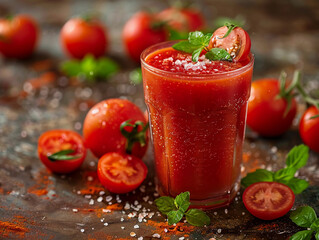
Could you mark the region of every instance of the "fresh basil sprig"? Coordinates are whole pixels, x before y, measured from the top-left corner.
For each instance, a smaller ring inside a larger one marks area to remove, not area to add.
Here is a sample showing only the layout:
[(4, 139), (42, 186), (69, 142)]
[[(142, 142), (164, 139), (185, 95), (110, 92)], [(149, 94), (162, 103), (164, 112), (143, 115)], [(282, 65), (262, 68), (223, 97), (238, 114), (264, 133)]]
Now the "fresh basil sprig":
[(192, 54), (192, 60), (193, 62), (197, 62), (199, 58), (199, 57), (203, 50), (206, 51), (205, 57), (210, 60), (223, 60), (232, 61), (232, 59), (229, 53), (224, 49), (215, 48), (209, 49), (208, 48), (209, 43), (212, 36), (212, 33), (204, 34), (205, 33), (198, 31), (194, 31), (196, 32), (190, 32), (188, 36), (188, 40), (184, 41), (181, 41), (177, 43), (172, 46), (175, 50), (181, 51)]
[(241, 180), (241, 184), (245, 187), (247, 187), (252, 184), (259, 182), (277, 182), (282, 183), (290, 187), (295, 194), (299, 194), (305, 190), (310, 184), (305, 180), (294, 177), (297, 170), (306, 165), (309, 157), (309, 148), (305, 145), (301, 144), (291, 149), (286, 158), (286, 167), (275, 172), (269, 171), (265, 169), (257, 169), (255, 172), (249, 173)]
[(94, 82), (99, 79), (106, 79), (110, 77), (119, 71), (119, 65), (111, 59), (103, 57), (97, 59), (93, 56), (89, 54), (85, 56), (82, 60), (70, 60), (62, 63), (61, 67), (61, 71), (65, 74), (70, 77), (83, 77), (86, 81), (90, 82)]
[(210, 219), (205, 212), (197, 209), (188, 209), (190, 205), (190, 192), (183, 192), (174, 198), (166, 196), (161, 197), (155, 200), (155, 203), (159, 211), (163, 214), (167, 215), (168, 219), (168, 224), (170, 225), (178, 223), (185, 215), (186, 219), (191, 225), (198, 226), (210, 225)]
[(301, 239), (306, 240), (310, 240), (312, 237), (314, 232), (315, 234), (315, 239), (319, 240), (319, 220), (317, 217), (316, 213), (312, 207), (308, 206), (302, 206), (304, 207), (300, 207), (294, 211), (290, 214), (290, 219), (298, 226), (307, 228), (307, 230), (300, 231), (296, 233), (292, 236), (291, 235), (290, 240), (299, 240)]
[(74, 153), (75, 151), (71, 149), (66, 149), (68, 150), (62, 150), (55, 153), (49, 156), (48, 157), (49, 160), (54, 162), (55, 161), (59, 161), (57, 160), (63, 161), (77, 159), (81, 157), (82, 156), (76, 155), (68, 155)]

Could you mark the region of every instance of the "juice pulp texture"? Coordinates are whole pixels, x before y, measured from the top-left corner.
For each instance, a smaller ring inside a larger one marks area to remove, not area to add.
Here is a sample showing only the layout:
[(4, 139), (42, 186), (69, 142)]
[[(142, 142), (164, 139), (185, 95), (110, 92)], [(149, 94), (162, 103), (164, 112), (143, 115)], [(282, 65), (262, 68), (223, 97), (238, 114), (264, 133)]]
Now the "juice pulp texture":
[(145, 99), (150, 115), (157, 175), (159, 182), (159, 190), (161, 194), (175, 196), (182, 192), (190, 191), (191, 201), (202, 201), (217, 198), (229, 194), (240, 179), (240, 167), (242, 156), (242, 147), (244, 136), (247, 102), (249, 97), (252, 73), (252, 65), (243, 72), (239, 69), (250, 63), (250, 58), (243, 62), (237, 63), (222, 61), (208, 61), (203, 55), (198, 63), (192, 63), (190, 54), (182, 53), (171, 48), (164, 48), (150, 53), (144, 60), (148, 66), (143, 66), (143, 79)]

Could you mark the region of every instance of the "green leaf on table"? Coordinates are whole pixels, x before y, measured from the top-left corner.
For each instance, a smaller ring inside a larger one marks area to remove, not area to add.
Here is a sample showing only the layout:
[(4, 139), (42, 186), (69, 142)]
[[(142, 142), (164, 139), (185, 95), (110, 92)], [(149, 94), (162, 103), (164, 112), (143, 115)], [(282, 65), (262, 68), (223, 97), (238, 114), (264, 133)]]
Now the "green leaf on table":
[(141, 68), (138, 68), (134, 69), (134, 70), (130, 72), (129, 76), (131, 83), (136, 84), (141, 84), (142, 82), (142, 72)]
[(203, 211), (196, 209), (190, 209), (185, 213), (187, 222), (191, 224), (192, 225), (196, 226), (200, 226), (209, 225), (210, 223), (210, 219), (208, 215)]
[(219, 60), (226, 61), (232, 61), (232, 57), (231, 56), (225, 49), (217, 48), (211, 48), (210, 51), (205, 54), (205, 57), (210, 60), (215, 61)]
[(81, 157), (82, 156), (72, 155), (68, 155), (74, 153), (75, 151), (71, 149), (66, 149), (68, 150), (62, 150), (53, 154), (49, 156), (48, 157), (49, 160), (54, 162), (55, 161), (61, 160), (62, 161), (77, 159)]
[(179, 209), (180, 210), (171, 211), (167, 214), (168, 220), (168, 224), (171, 225), (178, 223), (183, 217), (184, 216), (184, 212)]
[(290, 151), (287, 156), (286, 165), (289, 167), (296, 169), (296, 170), (301, 168), (301, 167), (305, 166), (309, 157), (309, 147), (303, 144), (296, 146), (290, 150)]
[(303, 192), (304, 190), (308, 188), (309, 184), (306, 180), (297, 178), (295, 177), (293, 177), (293, 178), (289, 180), (290, 181), (283, 183), (286, 184), (289, 188), (290, 186), (291, 190), (295, 193), (293, 194), (299, 194)]
[(316, 219), (317, 221), (317, 216), (314, 210), (314, 209), (309, 206), (304, 206), (298, 208), (290, 214), (290, 219), (297, 225), (301, 227), (304, 227), (309, 228)]
[(284, 185), (287, 181), (288, 182), (293, 178), (296, 171), (294, 168), (290, 168), (291, 167), (287, 168), (284, 168), (279, 170), (274, 173), (274, 181), (284, 183)]
[(93, 82), (98, 79), (106, 79), (110, 77), (119, 71), (119, 67), (117, 63), (112, 60), (108, 58), (102, 57), (97, 59), (93, 56), (89, 54), (85, 56), (82, 60), (70, 60), (62, 63), (61, 67), (61, 71), (65, 74), (70, 77), (78, 77), (80, 76), (90, 82)]
[(247, 187), (251, 185), (252, 184), (259, 182), (271, 182), (274, 180), (273, 177), (274, 173), (265, 169), (258, 169), (254, 172), (250, 173), (248, 173), (246, 177), (245, 177), (241, 180), (241, 184), (245, 187)]
[(156, 199), (155, 202), (156, 205), (159, 211), (163, 214), (168, 215), (169, 212), (172, 211), (177, 210), (177, 209), (174, 202), (174, 198), (166, 196), (162, 196), (162, 197)]
[(319, 231), (319, 219), (317, 218), (311, 225), (310, 227), (312, 231), (313, 230), (317, 232)]
[(311, 240), (313, 232), (312, 230), (303, 230), (305, 231), (300, 231), (296, 233), (288, 239), (293, 240)]
[(182, 211), (183, 213), (186, 212), (190, 205), (190, 192), (184, 192), (176, 196), (175, 200), (174, 202), (176, 207)]

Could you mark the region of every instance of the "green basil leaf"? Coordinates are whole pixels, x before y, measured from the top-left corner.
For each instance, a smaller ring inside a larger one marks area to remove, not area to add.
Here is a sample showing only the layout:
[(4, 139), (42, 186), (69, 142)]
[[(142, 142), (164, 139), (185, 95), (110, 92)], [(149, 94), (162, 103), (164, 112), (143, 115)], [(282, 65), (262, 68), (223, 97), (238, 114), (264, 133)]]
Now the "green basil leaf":
[(312, 231), (313, 230), (317, 232), (319, 231), (319, 219), (316, 219), (311, 225), (310, 227)]
[(241, 181), (241, 183), (245, 188), (257, 182), (272, 182), (273, 180), (273, 172), (269, 171), (265, 169), (258, 169), (254, 172), (250, 173), (248, 173), (246, 177), (244, 177)]
[(209, 216), (207, 216), (205, 212), (197, 209), (190, 209), (185, 214), (186, 216), (186, 220), (192, 225), (196, 226), (200, 226), (209, 225), (210, 224), (210, 220)]
[(309, 157), (309, 147), (303, 144), (296, 146), (290, 150), (290, 151), (287, 156), (286, 163), (287, 166), (293, 168), (294, 168), (297, 170), (306, 165), (307, 161)]
[(211, 33), (207, 33), (206, 35), (205, 33), (204, 40), (204, 44), (202, 45), (208, 46), (210, 42), (211, 38), (213, 34)]
[(175, 211), (171, 211), (167, 214), (168, 220), (168, 224), (171, 225), (178, 223), (183, 217), (184, 216), (184, 212), (181, 211), (181, 210), (177, 210)]
[(190, 192), (184, 192), (176, 196), (175, 200), (174, 203), (175, 201), (175, 206), (184, 213), (185, 212), (186, 212), (190, 204)]
[(295, 194), (299, 194), (303, 192), (304, 190), (308, 188), (309, 184), (306, 180), (302, 179), (300, 179), (295, 177), (291, 179), (286, 183), (283, 184), (285, 184), (291, 188), (291, 189), (294, 193)]
[(75, 151), (71, 149), (66, 149), (68, 150), (62, 150), (53, 154), (49, 156), (48, 157), (49, 160), (55, 162), (53, 161), (62, 160), (60, 161), (71, 160), (76, 159), (82, 157), (77, 155), (76, 156), (74, 155), (68, 155), (74, 153)]
[(193, 31), (195, 32), (190, 32), (188, 38), (189, 43), (193, 44), (194, 45), (204, 45), (206, 41), (206, 37), (202, 32), (198, 31)]
[(171, 211), (177, 210), (177, 209), (174, 202), (174, 198), (166, 196), (164, 196), (155, 200), (155, 203), (158, 209), (161, 213), (166, 215)]
[(317, 219), (316, 213), (315, 213), (314, 209), (309, 206), (302, 206), (304, 207), (300, 207), (294, 211), (290, 214), (290, 219), (297, 225), (301, 227), (304, 227), (309, 228), (313, 222)]
[(232, 61), (232, 57), (231, 56), (225, 49), (217, 48), (212, 48), (210, 51), (205, 54), (205, 57), (210, 60), (215, 61), (221, 60), (226, 61)]
[(296, 233), (288, 239), (293, 240), (311, 240), (313, 231), (311, 230), (303, 230), (305, 231), (300, 231)]
[(79, 61), (75, 60), (71, 60), (69, 61), (63, 62), (60, 68), (61, 68), (61, 71), (68, 76), (72, 77), (75, 76), (76, 76), (81, 73), (81, 65)]
[(194, 45), (187, 41), (182, 41), (180, 42), (179, 42), (173, 45), (172, 48), (176, 50), (181, 51), (192, 54), (193, 52), (199, 48), (201, 48), (201, 45)]
[(170, 29), (169, 32), (169, 39), (172, 40), (183, 40), (188, 38), (188, 32), (184, 32), (178, 31), (174, 29)]
[(119, 67), (117, 63), (110, 59), (104, 57), (97, 60), (96, 64), (95, 73), (96, 77), (101, 78), (108, 78), (112, 76), (119, 71)]
[(319, 240), (319, 233), (318, 231), (315, 235), (315, 239), (318, 240)]
[(274, 173), (274, 181), (284, 183), (284, 185), (287, 181), (288, 182), (293, 178), (296, 171), (294, 168), (293, 168), (287, 167), (289, 168), (284, 168), (279, 170)]
[(129, 77), (132, 84), (136, 84), (137, 85), (142, 83), (142, 73), (141, 68), (138, 68), (134, 69), (134, 70), (130, 72)]
[(203, 49), (203, 47), (202, 47), (200, 48), (199, 48), (194, 51), (193, 50), (192, 56), (192, 60), (193, 62), (197, 62), (201, 53)]

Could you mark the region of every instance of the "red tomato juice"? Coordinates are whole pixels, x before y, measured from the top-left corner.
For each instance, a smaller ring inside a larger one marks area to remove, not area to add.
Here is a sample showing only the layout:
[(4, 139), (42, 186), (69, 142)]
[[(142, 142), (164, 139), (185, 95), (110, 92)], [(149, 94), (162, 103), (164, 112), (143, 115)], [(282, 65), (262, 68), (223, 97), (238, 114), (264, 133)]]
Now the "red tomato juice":
[(179, 52), (171, 48), (172, 42), (166, 42), (148, 48), (142, 55), (142, 69), (145, 100), (149, 113), (151, 128), (151, 133), (154, 149), (155, 161), (159, 192), (163, 195), (175, 196), (186, 191), (190, 191), (191, 207), (210, 208), (229, 204), (239, 189), (241, 163), (242, 159), (242, 149), (245, 127), (247, 103), (250, 93), (251, 80), (253, 71), (253, 58), (251, 54), (246, 61), (239, 63), (220, 61), (210, 61), (201, 56), (199, 62), (193, 64), (189, 54)]

